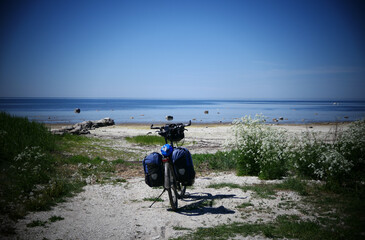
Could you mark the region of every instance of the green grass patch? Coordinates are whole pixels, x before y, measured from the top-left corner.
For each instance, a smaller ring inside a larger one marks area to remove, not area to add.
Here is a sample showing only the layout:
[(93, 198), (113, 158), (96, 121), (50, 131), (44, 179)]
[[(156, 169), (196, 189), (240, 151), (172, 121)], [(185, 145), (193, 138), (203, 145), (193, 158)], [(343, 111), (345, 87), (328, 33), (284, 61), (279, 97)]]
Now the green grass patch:
[(104, 156), (102, 157), (109, 160), (126, 159), (140, 159), (141, 155), (133, 152), (129, 152), (122, 150), (115, 149), (110, 145), (114, 145), (113, 141), (108, 139), (101, 139), (90, 137), (66, 134), (61, 136), (57, 136), (57, 150), (62, 153), (68, 155), (80, 155), (89, 157), (93, 159), (99, 156)]
[(45, 226), (47, 222), (48, 221), (35, 220), (25, 226), (29, 227), (27, 228), (31, 228), (41, 226)]
[(236, 158), (235, 160), (236, 151), (231, 151), (227, 152), (223, 152), (219, 151), (214, 154), (192, 154), (192, 158), (193, 160), (194, 166), (198, 171), (200, 170), (202, 171), (207, 170), (226, 171), (235, 170), (236, 166)]
[(226, 187), (231, 188), (240, 188), (241, 190), (242, 186), (241, 185), (233, 183), (218, 183), (214, 184), (210, 184), (206, 187), (211, 188), (218, 189)]
[(54, 222), (64, 220), (64, 218), (60, 216), (53, 216), (48, 219), (50, 222)]
[(254, 206), (253, 204), (249, 202), (244, 202), (246, 203), (243, 203), (237, 206), (237, 208), (245, 208), (249, 207)]
[(304, 181), (298, 178), (295, 178), (291, 177), (284, 180), (283, 183), (277, 184), (276, 183), (276, 188), (280, 190), (291, 190), (296, 192), (303, 196), (307, 196), (308, 194), (308, 184)]
[(138, 135), (140, 136), (128, 137), (124, 138), (127, 139), (125, 140), (131, 143), (135, 143), (145, 145), (163, 145), (165, 144), (165, 140), (164, 138), (160, 136), (148, 135)]
[(153, 201), (159, 202), (163, 202), (164, 200), (160, 198), (144, 198), (143, 201), (150, 201), (155, 202)]
[(178, 231), (184, 231), (193, 230), (191, 228), (187, 228), (180, 226), (175, 226), (174, 225), (173, 230)]
[[(283, 215), (277, 217), (274, 222), (266, 223), (236, 223), (221, 225), (215, 227), (203, 228), (199, 228), (194, 232), (181, 237), (175, 238), (180, 240), (187, 239), (227, 239), (232, 238), (238, 235), (243, 237), (252, 236), (259, 236), (276, 239), (281, 238), (285, 238), (306, 239), (310, 240), (315, 239), (346, 239), (339, 229), (328, 229), (322, 226), (318, 222), (310, 221), (300, 220), (298, 216), (292, 215)], [(349, 235), (350, 239), (357, 239), (355, 235)]]

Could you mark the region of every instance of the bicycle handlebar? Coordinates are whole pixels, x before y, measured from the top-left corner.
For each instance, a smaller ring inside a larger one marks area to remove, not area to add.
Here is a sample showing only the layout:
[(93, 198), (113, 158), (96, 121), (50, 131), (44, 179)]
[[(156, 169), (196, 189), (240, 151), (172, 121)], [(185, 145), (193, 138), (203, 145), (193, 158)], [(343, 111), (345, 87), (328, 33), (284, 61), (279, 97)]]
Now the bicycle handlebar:
[(189, 123), (185, 124), (181, 123), (175, 124), (167, 124), (164, 126), (158, 127), (154, 127), (153, 124), (151, 124), (150, 129), (160, 129), (160, 130), (168, 126), (169, 127), (173, 126), (175, 127), (179, 127), (183, 126), (186, 127), (191, 125), (191, 120), (189, 120)]

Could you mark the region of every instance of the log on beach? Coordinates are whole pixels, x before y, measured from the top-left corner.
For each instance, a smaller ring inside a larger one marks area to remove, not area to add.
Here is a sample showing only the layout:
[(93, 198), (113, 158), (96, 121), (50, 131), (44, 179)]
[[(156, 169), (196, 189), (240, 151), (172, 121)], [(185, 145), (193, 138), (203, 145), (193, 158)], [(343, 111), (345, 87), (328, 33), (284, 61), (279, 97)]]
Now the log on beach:
[(114, 120), (110, 118), (105, 118), (100, 120), (94, 121), (86, 121), (79, 123), (76, 124), (72, 126), (63, 127), (60, 129), (55, 129), (50, 131), (54, 134), (62, 135), (66, 133), (74, 134), (75, 135), (88, 134), (91, 132), (88, 130), (92, 130), (96, 128), (108, 126), (113, 125), (115, 124)]

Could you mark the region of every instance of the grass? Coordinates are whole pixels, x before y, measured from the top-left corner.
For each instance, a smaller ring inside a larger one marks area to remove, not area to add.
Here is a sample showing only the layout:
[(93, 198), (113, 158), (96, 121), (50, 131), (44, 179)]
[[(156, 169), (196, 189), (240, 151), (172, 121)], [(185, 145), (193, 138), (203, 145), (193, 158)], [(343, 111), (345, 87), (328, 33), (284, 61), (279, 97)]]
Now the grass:
[(296, 215), (279, 215), (273, 222), (267, 223), (236, 223), (221, 225), (215, 227), (199, 228), (194, 232), (181, 237), (175, 238), (180, 240), (187, 239), (227, 239), (232, 238), (238, 235), (243, 237), (250, 236), (260, 236), (268, 238), (279, 239), (283, 238), (311, 240), (314, 239), (326, 239), (330, 240), (343, 239), (361, 239), (361, 235), (347, 231), (343, 232), (344, 229), (333, 229), (322, 226), (318, 221), (302, 220)]
[(53, 216), (48, 219), (50, 222), (54, 222), (64, 220), (64, 218), (60, 216)]
[(53, 223), (59, 221), (64, 220), (64, 218), (60, 216), (53, 216), (49, 218), (48, 221), (34, 220), (30, 223), (26, 225), (29, 228), (38, 227), (43, 226), (43, 227), (47, 225), (49, 223)]
[[(228, 239), (237, 236), (254, 236), (258, 235), (264, 237), (276, 239), (286, 238), (303, 239), (363, 239), (363, 235), (365, 227), (365, 203), (362, 198), (355, 194), (334, 193), (324, 186), (320, 184), (309, 184), (302, 180), (297, 178), (293, 179), (288, 178), (281, 183), (275, 184), (243, 186), (237, 184), (227, 183), (213, 184), (208, 187), (218, 188), (229, 187), (255, 191), (256, 197), (265, 198), (269, 197), (278, 190), (289, 190), (299, 192), (303, 197), (302, 203), (306, 206), (314, 206), (310, 209), (305, 211), (307, 216), (311, 216), (316, 220), (304, 220), (296, 215), (279, 215), (273, 221), (265, 223), (259, 220), (255, 223), (239, 222), (221, 225), (215, 227), (199, 228), (195, 231), (186, 235), (175, 239)], [(303, 212), (297, 202), (284, 201), (283, 199), (277, 207), (287, 209), (296, 208)], [(255, 207), (249, 201), (237, 206), (237, 208)], [(254, 208), (253, 212), (260, 211), (260, 208)], [(258, 190), (261, 188), (265, 190)]]
[(257, 235), (269, 238), (286, 238), (309, 239), (341, 239), (333, 232), (322, 227), (316, 222), (300, 220), (296, 215), (280, 215), (272, 223), (236, 223), (221, 225), (216, 227), (200, 228), (195, 232), (175, 239), (228, 239), (239, 235), (244, 237)]
[(27, 227), (31, 228), (41, 226), (45, 226), (47, 222), (45, 221), (37, 220), (35, 220), (33, 221), (25, 226), (27, 226)]
[(253, 204), (249, 202), (244, 202), (246, 203), (243, 203), (237, 206), (237, 208), (245, 208), (249, 207), (254, 206)]
[(115, 149), (109, 146), (114, 145), (113, 140), (100, 139), (84, 136), (66, 134), (61, 136), (57, 136), (57, 140), (56, 142), (58, 151), (68, 155), (81, 155), (86, 156), (93, 159), (99, 156), (104, 156), (102, 157), (106, 159), (112, 161), (119, 159), (139, 159), (142, 157), (141, 154), (137, 154), (132, 152), (128, 152), (121, 150)]
[(187, 228), (180, 226), (175, 226), (174, 225), (173, 230), (178, 231), (186, 231), (193, 230), (191, 228)]
[(163, 145), (165, 144), (165, 140), (164, 138), (160, 136), (148, 135), (138, 135), (140, 136), (128, 137), (124, 138), (127, 139), (125, 140), (131, 143), (135, 143), (145, 145)]
[(153, 201), (159, 202), (163, 202), (164, 200), (160, 198), (144, 198), (143, 201), (150, 201), (155, 202)]
[(219, 151), (214, 154), (192, 154), (193, 163), (196, 170), (199, 171), (215, 170), (216, 171), (228, 171), (235, 170), (236, 166), (236, 161), (234, 156), (236, 153), (236, 151), (223, 152)]

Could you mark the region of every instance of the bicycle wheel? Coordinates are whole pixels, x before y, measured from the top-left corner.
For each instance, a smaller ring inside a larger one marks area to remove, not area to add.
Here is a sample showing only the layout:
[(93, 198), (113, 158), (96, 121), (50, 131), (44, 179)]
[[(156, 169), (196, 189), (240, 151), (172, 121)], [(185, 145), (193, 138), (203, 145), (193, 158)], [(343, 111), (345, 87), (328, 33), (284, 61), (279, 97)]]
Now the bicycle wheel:
[(167, 179), (168, 185), (167, 190), (171, 207), (173, 211), (176, 211), (178, 207), (178, 197), (176, 180), (174, 178), (173, 173), (171, 167), (168, 163), (165, 163), (165, 182)]

